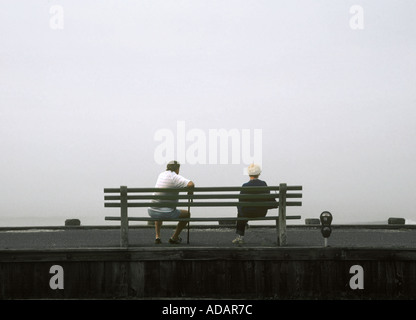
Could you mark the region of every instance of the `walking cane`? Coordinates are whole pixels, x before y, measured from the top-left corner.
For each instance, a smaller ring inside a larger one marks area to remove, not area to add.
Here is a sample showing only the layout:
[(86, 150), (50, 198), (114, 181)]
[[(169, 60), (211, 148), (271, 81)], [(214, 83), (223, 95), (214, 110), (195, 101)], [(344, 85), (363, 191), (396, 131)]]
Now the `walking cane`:
[[(189, 244), (189, 239), (190, 235), (189, 237), (190, 227), (190, 221), (188, 221), (187, 228), (187, 244)], [(188, 197), (188, 206), (189, 218), (190, 216), (190, 207), (189, 203), (192, 201), (190, 197)], [(189, 196), (189, 193), (188, 194)]]

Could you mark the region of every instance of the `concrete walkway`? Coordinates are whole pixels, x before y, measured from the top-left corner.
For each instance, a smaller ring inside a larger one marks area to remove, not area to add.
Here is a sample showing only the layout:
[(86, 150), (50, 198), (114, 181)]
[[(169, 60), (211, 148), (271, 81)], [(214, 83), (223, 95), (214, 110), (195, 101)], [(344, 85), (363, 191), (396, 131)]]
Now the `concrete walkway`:
[[(83, 226), (79, 227), (0, 228), (0, 250), (17, 249), (88, 248), (119, 247), (120, 241), (120, 231), (118, 227), (91, 226)], [(416, 226), (411, 225), (393, 226), (389, 225), (381, 226), (335, 226), (327, 244), (332, 247), (412, 248), (416, 249)], [(162, 229), (162, 244), (154, 245), (154, 228), (145, 226), (131, 226), (129, 230), (129, 247), (170, 247), (174, 246), (193, 247), (215, 247), (224, 248), (236, 246), (230, 242), (235, 238), (235, 230), (231, 228), (209, 227), (193, 227), (190, 231), (190, 245), (186, 244), (187, 234), (186, 228), (182, 233), (183, 242), (179, 245), (172, 245), (167, 242), (173, 232), (173, 228), (168, 226)], [(321, 234), (319, 226), (287, 226), (287, 247), (324, 247), (324, 239)], [(276, 247), (276, 228), (267, 226), (257, 226), (249, 228), (246, 232), (244, 247)]]

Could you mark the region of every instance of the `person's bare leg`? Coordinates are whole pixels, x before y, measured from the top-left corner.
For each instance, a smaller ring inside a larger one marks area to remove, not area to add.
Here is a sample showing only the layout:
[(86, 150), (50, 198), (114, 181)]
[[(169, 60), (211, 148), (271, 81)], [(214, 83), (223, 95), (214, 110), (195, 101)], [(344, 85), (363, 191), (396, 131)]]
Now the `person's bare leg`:
[[(178, 240), (179, 236), (179, 235), (183, 229), (187, 224), (189, 222), (185, 221), (180, 221), (177, 226), (175, 231), (172, 237), (173, 240)], [(179, 218), (188, 218), (190, 217), (190, 213), (186, 210), (180, 210), (181, 213), (180, 214)]]
[(155, 221), (155, 227), (156, 239), (160, 238), (161, 227), (163, 223), (163, 221)]

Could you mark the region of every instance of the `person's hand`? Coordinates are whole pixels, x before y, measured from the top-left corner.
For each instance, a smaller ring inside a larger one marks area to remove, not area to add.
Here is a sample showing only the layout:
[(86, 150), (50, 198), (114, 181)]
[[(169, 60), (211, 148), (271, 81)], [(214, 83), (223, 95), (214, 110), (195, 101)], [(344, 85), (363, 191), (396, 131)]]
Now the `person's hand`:
[(193, 182), (191, 181), (190, 181), (187, 186), (188, 191), (188, 195), (193, 195), (193, 190), (195, 186)]

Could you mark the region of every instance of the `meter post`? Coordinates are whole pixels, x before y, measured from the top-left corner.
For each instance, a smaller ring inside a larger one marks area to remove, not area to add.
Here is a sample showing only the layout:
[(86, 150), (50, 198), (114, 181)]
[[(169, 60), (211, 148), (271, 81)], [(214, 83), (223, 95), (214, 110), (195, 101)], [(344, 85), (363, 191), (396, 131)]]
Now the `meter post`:
[(324, 246), (327, 247), (328, 245), (328, 239), (331, 234), (332, 230), (331, 225), (333, 219), (332, 214), (328, 211), (323, 211), (320, 216), (321, 226), (321, 232), (324, 238)]

